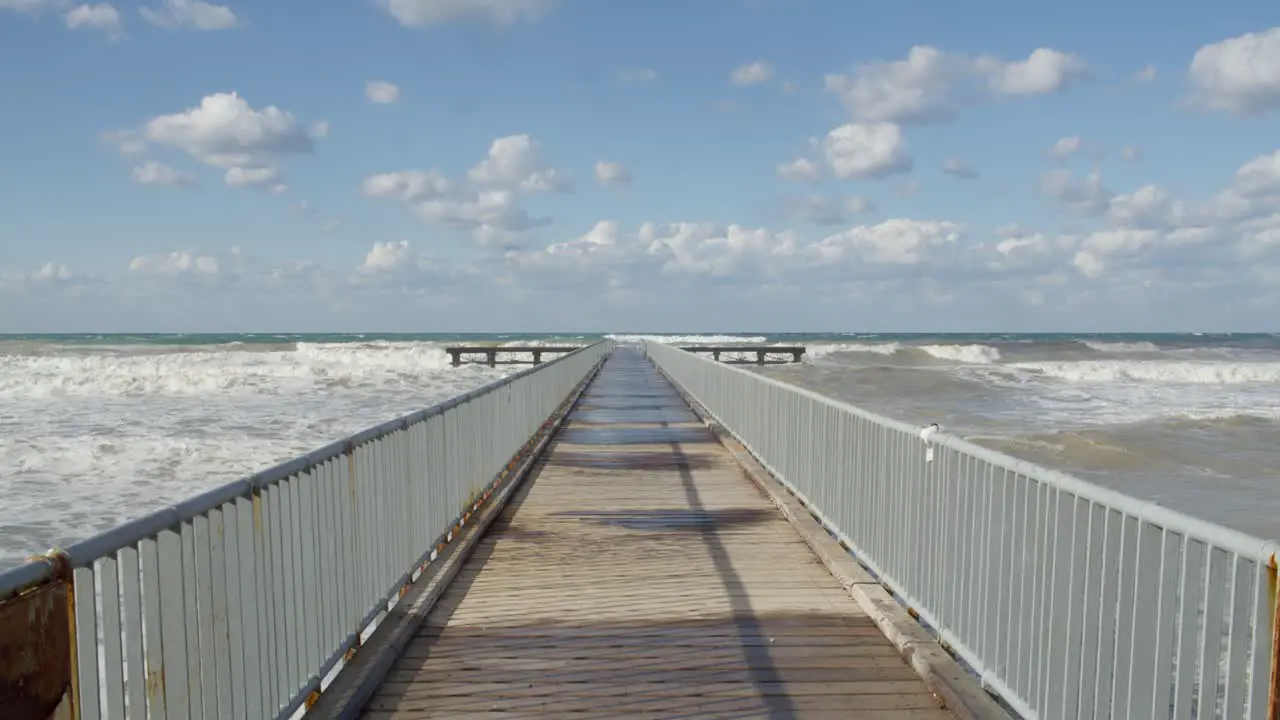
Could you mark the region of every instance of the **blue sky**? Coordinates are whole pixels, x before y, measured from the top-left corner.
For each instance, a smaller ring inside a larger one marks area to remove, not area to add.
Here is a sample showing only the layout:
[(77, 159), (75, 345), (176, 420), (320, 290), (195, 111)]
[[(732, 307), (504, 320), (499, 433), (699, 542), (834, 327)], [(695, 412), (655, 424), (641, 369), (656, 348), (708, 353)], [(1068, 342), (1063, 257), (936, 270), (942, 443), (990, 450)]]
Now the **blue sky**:
[(1012, 2), (862, 4), (829, 0), (383, 0), (329, 3), (150, 0), (82, 5), (56, 0), (0, 1), (0, 331), (403, 330), (1273, 330), (1280, 301), (1280, 28), (1268, 3), (1196, 4), (1081, 2), (1059, 8)]

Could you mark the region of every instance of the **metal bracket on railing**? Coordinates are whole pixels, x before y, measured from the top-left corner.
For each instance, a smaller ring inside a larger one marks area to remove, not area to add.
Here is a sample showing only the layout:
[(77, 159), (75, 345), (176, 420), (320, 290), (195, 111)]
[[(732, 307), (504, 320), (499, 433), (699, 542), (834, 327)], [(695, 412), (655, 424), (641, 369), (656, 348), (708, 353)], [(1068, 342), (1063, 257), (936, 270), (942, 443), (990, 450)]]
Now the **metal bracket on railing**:
[(933, 447), (929, 440), (931, 436), (940, 430), (939, 425), (935, 423), (923, 428), (920, 432), (920, 437), (926, 443), (925, 458), (925, 463), (932, 463), (934, 456), (934, 452)]

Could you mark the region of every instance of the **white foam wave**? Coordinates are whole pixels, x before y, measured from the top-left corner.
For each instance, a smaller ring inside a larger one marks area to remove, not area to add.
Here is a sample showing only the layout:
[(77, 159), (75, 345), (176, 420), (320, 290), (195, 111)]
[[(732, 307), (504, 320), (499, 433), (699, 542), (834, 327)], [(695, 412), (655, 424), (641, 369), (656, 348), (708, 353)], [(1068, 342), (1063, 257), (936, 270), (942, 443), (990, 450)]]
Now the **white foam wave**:
[(590, 341), (580, 339), (548, 340), (532, 339), (534, 340), (519, 340), (507, 341), (500, 344), (499, 347), (569, 347), (584, 346), (590, 344)]
[(35, 355), (0, 355), (0, 398), (10, 399), (57, 396), (203, 395), (217, 393), (281, 393), (338, 386), (363, 386), (384, 384), (390, 376), (410, 385), (434, 372), (451, 371), (449, 359), (440, 346), (430, 343), (374, 343), (326, 344), (299, 343), (295, 349), (256, 353), (233, 348), (211, 353), (208, 349), (188, 352), (121, 354)]
[(1032, 372), (1041, 375), (1070, 382), (1099, 383), (1132, 382), (1172, 384), (1227, 385), (1280, 382), (1280, 362), (1227, 363), (1097, 360), (1093, 361), (1063, 361), (1015, 363), (1008, 366)]
[(1256, 406), (1242, 408), (1236, 407), (1182, 410), (1172, 414), (1173, 416), (1194, 421), (1208, 421), (1230, 423), (1234, 421), (1260, 419), (1268, 421), (1275, 421), (1280, 420), (1280, 406), (1266, 407)]
[(998, 362), (1001, 358), (1000, 352), (997, 348), (985, 345), (972, 344), (974, 345), (929, 345), (917, 346), (921, 350), (938, 359), (970, 364), (990, 364)]
[(721, 334), (701, 335), (679, 335), (618, 334), (605, 336), (619, 342), (636, 342), (645, 341), (669, 344), (720, 344), (743, 343), (766, 343), (769, 338), (761, 336), (725, 335)]
[(1150, 342), (1110, 342), (1087, 340), (1083, 342), (1087, 347), (1098, 352), (1105, 353), (1148, 353), (1159, 352), (1161, 348)]
[(997, 348), (984, 345), (904, 345), (894, 342), (887, 343), (842, 343), (816, 344), (808, 347), (806, 355), (812, 358), (819, 358), (838, 353), (859, 353), (890, 356), (903, 352), (915, 350), (937, 359), (968, 364), (990, 364), (998, 362), (1002, 356)]
[(374, 425), (433, 404), (521, 369), (517, 366), (452, 368), (441, 347), (430, 343), (372, 342), (343, 344), (299, 344), (297, 348), (258, 353), (235, 348), (157, 354), (141, 349), (132, 355), (84, 350), (51, 356), (0, 355), (0, 498), (0, 568), (28, 553), (75, 540)]
[(821, 358), (836, 353), (868, 353), (886, 356), (893, 355), (902, 348), (898, 343), (827, 343), (807, 346), (806, 357), (813, 358)]

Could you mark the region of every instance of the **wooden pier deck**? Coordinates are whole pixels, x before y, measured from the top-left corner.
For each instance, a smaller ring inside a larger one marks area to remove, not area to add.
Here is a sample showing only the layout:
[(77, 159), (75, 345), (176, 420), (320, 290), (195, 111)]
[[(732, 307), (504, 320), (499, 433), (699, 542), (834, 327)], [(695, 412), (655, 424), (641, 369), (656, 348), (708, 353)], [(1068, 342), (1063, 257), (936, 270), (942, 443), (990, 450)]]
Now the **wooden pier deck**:
[(720, 443), (640, 353), (620, 347), (593, 381), (533, 472), (501, 512), (363, 709), (364, 718), (749, 718), (940, 719), (951, 718), (896, 649)]

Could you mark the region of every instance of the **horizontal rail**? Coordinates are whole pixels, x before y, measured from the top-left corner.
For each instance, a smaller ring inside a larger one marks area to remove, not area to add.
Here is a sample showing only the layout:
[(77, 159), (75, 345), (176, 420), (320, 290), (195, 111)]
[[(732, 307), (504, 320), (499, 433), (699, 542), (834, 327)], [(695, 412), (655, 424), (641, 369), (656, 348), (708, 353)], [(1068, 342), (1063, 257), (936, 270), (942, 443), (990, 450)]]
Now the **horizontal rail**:
[(1028, 719), (1115, 718), (1209, 718), (1264, 720), (1274, 699), (1277, 545), (975, 445), (932, 428), (914, 427), (751, 372), (722, 365), (666, 345), (646, 341), (645, 352), (658, 367), (739, 440), (868, 567), (1012, 708)]
[[(182, 717), (229, 718), (287, 718), (314, 700), (327, 679), (359, 645), (378, 619), (524, 455), (531, 450), (581, 385), (612, 350), (612, 341), (602, 341), (434, 406), (378, 426), (248, 478), (221, 487), (0, 574), (0, 609), (57, 583), (71, 582), (70, 701), (79, 720)], [(0, 650), (40, 639), (0, 628)]]

